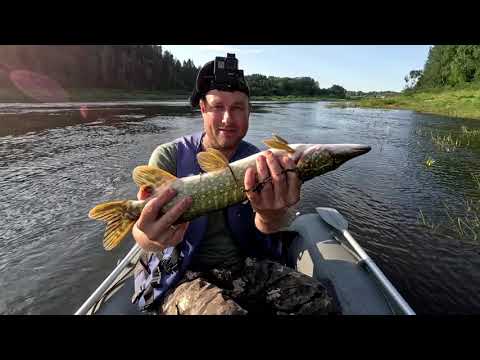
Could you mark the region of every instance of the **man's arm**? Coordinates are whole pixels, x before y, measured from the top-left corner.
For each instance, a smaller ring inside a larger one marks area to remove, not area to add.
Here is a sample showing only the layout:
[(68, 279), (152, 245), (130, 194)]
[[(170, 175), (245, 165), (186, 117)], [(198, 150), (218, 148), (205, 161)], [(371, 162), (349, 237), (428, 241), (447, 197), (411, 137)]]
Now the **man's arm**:
[(296, 217), (296, 210), (294, 206), (278, 211), (278, 215), (276, 214), (270, 218), (260, 215), (255, 217), (255, 224), (258, 230), (265, 234), (270, 234), (282, 231), (287, 231), (290, 225)]
[[(160, 211), (166, 203), (172, 199), (176, 194), (174, 190), (170, 188), (166, 188), (163, 192), (149, 201), (143, 210), (140, 217), (135, 224), (132, 231), (133, 237), (140, 247), (147, 251), (158, 252), (162, 252), (166, 247), (174, 246), (181, 242), (188, 227), (188, 223), (184, 223), (175, 226), (171, 225), (191, 206), (192, 200), (190, 197), (184, 199), (160, 217), (159, 218)], [(176, 175), (176, 145), (173, 143), (167, 143), (156, 148), (152, 154), (149, 161), (149, 165), (161, 168), (169, 172), (173, 175)], [(141, 190), (137, 194), (138, 200), (146, 200), (152, 195)]]
[[(163, 192), (149, 201), (144, 208), (139, 218), (132, 229), (132, 235), (141, 248), (147, 251), (156, 252), (162, 252), (166, 247), (175, 246), (182, 241), (189, 223), (185, 223), (173, 226), (175, 222), (183, 213), (189, 209), (192, 203), (192, 198), (188, 197), (184, 198), (172, 208), (160, 217), (160, 212), (164, 205), (174, 198), (176, 194), (175, 190), (167, 187)], [(140, 200), (145, 200), (143, 199), (139, 197)]]
[(156, 148), (152, 153), (150, 157), (148, 165), (157, 167), (169, 172), (172, 175), (176, 176), (176, 156), (177, 148), (175, 142), (171, 142), (160, 145)]

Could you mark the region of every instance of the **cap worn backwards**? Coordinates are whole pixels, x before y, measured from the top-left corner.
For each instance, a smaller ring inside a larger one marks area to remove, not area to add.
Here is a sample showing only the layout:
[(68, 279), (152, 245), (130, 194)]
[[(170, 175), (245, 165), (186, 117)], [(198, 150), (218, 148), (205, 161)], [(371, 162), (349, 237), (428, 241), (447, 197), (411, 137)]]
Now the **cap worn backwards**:
[(198, 106), (200, 99), (210, 91), (215, 89), (222, 91), (239, 91), (244, 93), (250, 97), (250, 93), (248, 85), (244, 77), (243, 70), (238, 70), (236, 67), (236, 60), (234, 54), (227, 54), (227, 60), (234, 61), (234, 67), (236, 68), (225, 69), (225, 58), (218, 57), (213, 61), (207, 62), (198, 72), (194, 88), (190, 99), (190, 103), (192, 107)]

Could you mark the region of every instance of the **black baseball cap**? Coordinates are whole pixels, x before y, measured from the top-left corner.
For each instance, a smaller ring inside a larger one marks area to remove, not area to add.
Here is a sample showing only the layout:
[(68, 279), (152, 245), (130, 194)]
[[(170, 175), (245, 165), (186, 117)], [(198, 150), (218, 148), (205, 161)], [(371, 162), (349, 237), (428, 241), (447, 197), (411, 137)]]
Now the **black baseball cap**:
[[(229, 76), (220, 76), (215, 73), (215, 62), (219, 59), (225, 59), (223, 58), (216, 58), (216, 60), (207, 62), (198, 72), (194, 88), (191, 96), (189, 100), (192, 107), (197, 107), (201, 98), (206, 95), (210, 91), (215, 89), (222, 91), (239, 91), (245, 93), (249, 98), (250, 94), (250, 90), (243, 74), (243, 70), (236, 70), (229, 72)], [(227, 54), (228, 57), (234, 56), (234, 54)]]

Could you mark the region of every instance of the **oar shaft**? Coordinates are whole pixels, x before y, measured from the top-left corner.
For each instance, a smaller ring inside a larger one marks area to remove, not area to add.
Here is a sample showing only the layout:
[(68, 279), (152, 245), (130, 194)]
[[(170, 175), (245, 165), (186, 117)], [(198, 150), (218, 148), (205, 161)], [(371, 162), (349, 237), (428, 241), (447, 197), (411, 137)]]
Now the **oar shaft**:
[(360, 257), (366, 264), (376, 278), (378, 279), (385, 289), (398, 305), (406, 315), (415, 315), (415, 312), (413, 310), (398, 292), (388, 279), (383, 273), (377, 266), (373, 260), (369, 257), (361, 247), (350, 234), (347, 230), (342, 230), (342, 233), (347, 240), (357, 253)]
[(110, 286), (125, 268), (129, 265), (131, 261), (142, 249), (136, 243), (129, 252), (124, 258), (116, 267), (112, 272), (92, 294), (77, 311), (74, 315), (83, 315), (87, 314), (88, 310), (99, 300), (104, 293)]

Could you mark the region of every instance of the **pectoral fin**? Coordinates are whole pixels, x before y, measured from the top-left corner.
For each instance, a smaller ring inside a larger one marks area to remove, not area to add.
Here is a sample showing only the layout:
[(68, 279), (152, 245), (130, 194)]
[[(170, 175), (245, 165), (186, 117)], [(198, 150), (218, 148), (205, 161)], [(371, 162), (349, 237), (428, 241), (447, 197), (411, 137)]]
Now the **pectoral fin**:
[(227, 158), (219, 151), (213, 148), (208, 148), (207, 151), (198, 153), (197, 156), (197, 160), (202, 170), (206, 172), (209, 172), (218, 170), (223, 169), (229, 166), (229, 162)]
[(139, 166), (134, 169), (133, 174), (133, 179), (136, 184), (141, 187), (144, 186), (150, 186), (157, 187), (162, 185), (169, 181), (177, 179), (176, 177), (168, 172), (159, 168), (150, 166)]

